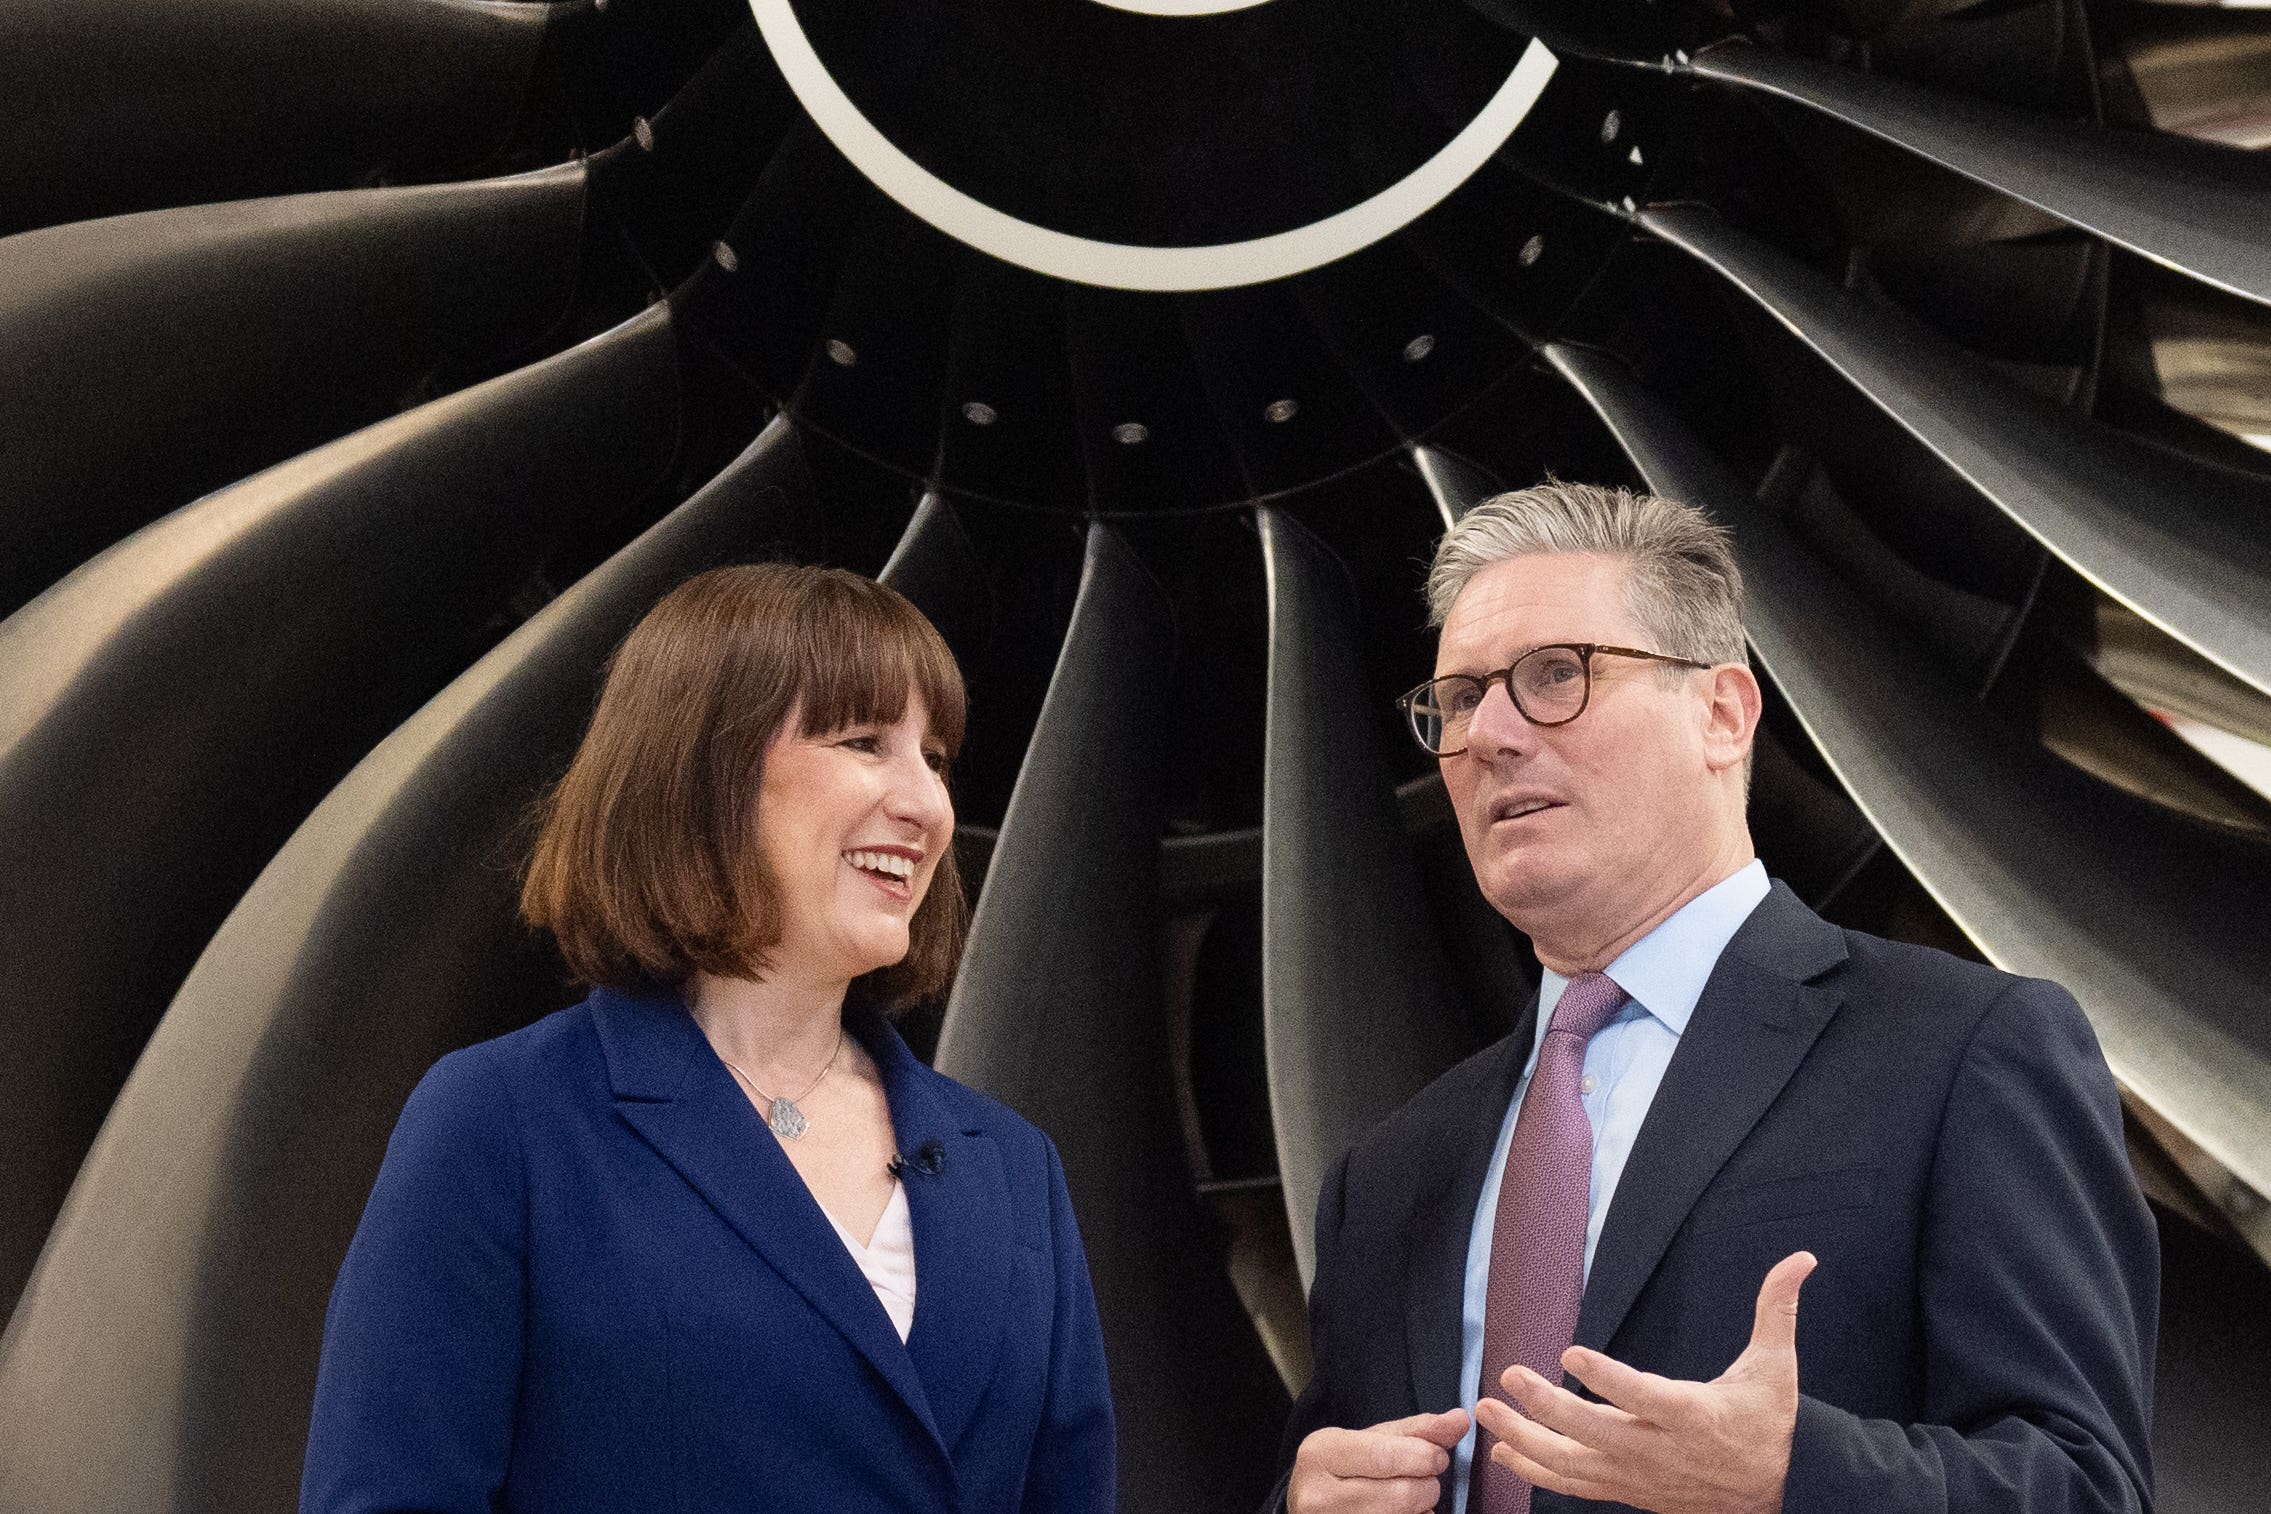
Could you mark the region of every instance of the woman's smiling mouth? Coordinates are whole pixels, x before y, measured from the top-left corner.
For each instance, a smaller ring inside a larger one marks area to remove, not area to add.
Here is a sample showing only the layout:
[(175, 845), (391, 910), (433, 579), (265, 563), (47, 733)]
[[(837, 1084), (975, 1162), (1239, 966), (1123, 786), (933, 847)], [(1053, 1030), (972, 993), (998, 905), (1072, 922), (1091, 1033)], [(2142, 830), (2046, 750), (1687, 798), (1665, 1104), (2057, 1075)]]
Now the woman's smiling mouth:
[(897, 849), (854, 849), (841, 854), (855, 870), (894, 900), (906, 901), (913, 897), (912, 880), (920, 857)]

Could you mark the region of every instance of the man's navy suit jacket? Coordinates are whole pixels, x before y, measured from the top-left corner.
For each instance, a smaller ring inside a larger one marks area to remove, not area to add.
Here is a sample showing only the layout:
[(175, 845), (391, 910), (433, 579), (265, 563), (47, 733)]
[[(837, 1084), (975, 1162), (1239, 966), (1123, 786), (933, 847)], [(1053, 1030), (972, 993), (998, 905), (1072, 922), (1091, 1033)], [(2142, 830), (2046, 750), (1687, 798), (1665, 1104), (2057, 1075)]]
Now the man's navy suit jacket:
[(1109, 1511), (1113, 1495), (1113, 1428), (1099, 1322), (1061, 1168), (1047, 1138), (1002, 1106), (923, 1066), (879, 1019), (846, 1014), (881, 1070), (904, 1172), (917, 1266), (917, 1310), (906, 1342), (794, 1168), (677, 999), (599, 991), (581, 1005), (438, 1062), (406, 1106), (330, 1303), (301, 1506), (333, 1514), (383, 1510), (706, 1511)]
[[(1821, 1262), (1802, 1290), (1796, 1330), (1801, 1396), (1784, 1507), (1791, 1514), (2016, 1514), (2151, 1508), (2148, 1426), (2159, 1277), (2156, 1231), (2126, 1161), (2117, 1091), (2084, 1016), (2063, 988), (1826, 924), (1779, 883), (1734, 936), (1711, 974), (1622, 1173), (1589, 1272), (1575, 1340), (1646, 1370), (1695, 1381), (1718, 1376), (1748, 1343), (1759, 1285), (1775, 1261), (1804, 1248)], [(1475, 1207), (1496, 1134), (1532, 1042), (1529, 1024), (1448, 1072), (1364, 1138), (1325, 1178), (1318, 1207), (1311, 1321), (1315, 1375), (1292, 1413), (1281, 1462), (1319, 1426), (1359, 1427), (1458, 1404), (1464, 1264)], [(1536, 1511), (1605, 1507), (1538, 1489)]]

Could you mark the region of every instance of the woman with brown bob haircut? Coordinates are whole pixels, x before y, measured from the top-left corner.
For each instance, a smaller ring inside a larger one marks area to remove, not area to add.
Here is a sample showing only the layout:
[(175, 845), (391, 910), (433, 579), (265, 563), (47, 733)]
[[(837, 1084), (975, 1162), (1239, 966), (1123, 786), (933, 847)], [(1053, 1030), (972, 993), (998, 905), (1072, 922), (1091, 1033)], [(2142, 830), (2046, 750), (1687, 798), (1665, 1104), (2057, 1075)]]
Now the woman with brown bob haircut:
[(659, 603), (616, 651), (583, 746), (543, 807), (522, 906), (593, 992), (575, 1007), (437, 1062), (407, 1104), (331, 1300), (303, 1487), (303, 1510), (789, 1510), (1090, 1511), (1112, 1506), (1113, 1432), (1100, 1330), (1061, 1168), (1048, 1139), (1003, 1107), (920, 1064), (891, 1026), (891, 1016), (950, 981), (965, 925), (945, 770), (963, 735), (966, 695), (951, 653), (921, 614), (891, 589), (843, 570), (756, 564), (699, 575)]

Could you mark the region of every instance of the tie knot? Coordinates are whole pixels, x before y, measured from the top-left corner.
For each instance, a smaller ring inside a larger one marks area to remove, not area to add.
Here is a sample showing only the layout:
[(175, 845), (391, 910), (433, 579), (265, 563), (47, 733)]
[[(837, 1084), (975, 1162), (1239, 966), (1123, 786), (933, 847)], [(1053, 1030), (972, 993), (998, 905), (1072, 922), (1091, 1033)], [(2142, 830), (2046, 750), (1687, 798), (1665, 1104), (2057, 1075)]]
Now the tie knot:
[(1548, 1031), (1568, 1031), (1587, 1041), (1617, 1013), (1627, 997), (1619, 986), (1600, 972), (1584, 972), (1569, 981), (1555, 1008)]

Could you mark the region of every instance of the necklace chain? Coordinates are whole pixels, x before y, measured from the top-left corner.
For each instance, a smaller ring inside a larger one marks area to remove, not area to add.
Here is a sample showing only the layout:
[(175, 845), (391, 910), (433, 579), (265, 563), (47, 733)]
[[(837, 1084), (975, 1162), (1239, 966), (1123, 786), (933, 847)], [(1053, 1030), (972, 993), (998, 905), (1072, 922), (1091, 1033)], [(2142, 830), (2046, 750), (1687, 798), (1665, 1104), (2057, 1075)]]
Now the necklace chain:
[(769, 1107), (767, 1123), (782, 1139), (795, 1140), (807, 1129), (807, 1121), (799, 1106), (801, 1099), (808, 1096), (827, 1075), (840, 1055), (846, 1035), (840, 1027), (838, 1040), (822, 1070), (804, 1090), (792, 1098), (780, 1098), (767, 1094), (748, 1071), (720, 1054), (720, 1060), (746, 1083)]
[[(812, 1092), (831, 1070), (840, 1053), (845, 1036), (840, 1029), (838, 1040), (827, 1063), (806, 1089), (787, 1101), (796, 1104)], [(742, 1077), (759, 1096), (770, 1102), (775, 1098), (764, 1091), (751, 1074), (734, 1062), (721, 1057), (729, 1068)]]

